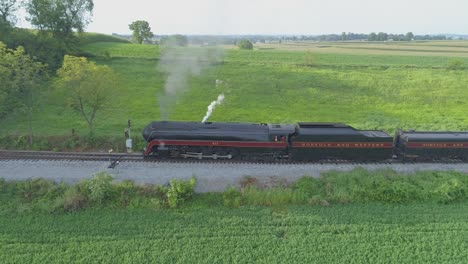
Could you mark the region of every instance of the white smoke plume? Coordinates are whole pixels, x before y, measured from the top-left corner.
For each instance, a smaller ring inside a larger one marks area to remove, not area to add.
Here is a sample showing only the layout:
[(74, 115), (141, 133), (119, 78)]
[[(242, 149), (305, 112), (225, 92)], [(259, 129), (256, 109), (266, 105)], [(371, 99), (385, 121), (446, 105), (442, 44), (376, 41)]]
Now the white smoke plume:
[(202, 120), (202, 124), (203, 122), (204, 124), (211, 115), (217, 105), (221, 105), (225, 97), (224, 98), (224, 94), (220, 94), (217, 98), (217, 100), (213, 101), (207, 108), (208, 110), (206, 114)]
[(178, 96), (188, 89), (190, 77), (201, 75), (203, 71), (212, 65), (214, 65), (222, 59), (223, 51), (221, 48), (213, 47), (208, 48), (182, 47), (176, 45), (169, 42), (165, 44), (161, 52), (161, 56), (158, 68), (162, 72), (168, 75), (164, 86), (164, 90), (159, 94), (158, 98), (160, 109), (160, 116), (161, 120), (168, 120), (172, 112)]

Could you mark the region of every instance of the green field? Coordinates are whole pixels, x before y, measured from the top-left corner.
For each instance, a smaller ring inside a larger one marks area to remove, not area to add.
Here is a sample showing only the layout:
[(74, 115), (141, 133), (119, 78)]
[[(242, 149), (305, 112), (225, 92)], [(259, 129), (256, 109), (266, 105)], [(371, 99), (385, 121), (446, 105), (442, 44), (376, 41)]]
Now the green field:
[(392, 170), (369, 171), (357, 169), (350, 172), (330, 172), (322, 174), (320, 178), (303, 177), (295, 183), (266, 187), (250, 177), (241, 180), (239, 189), (228, 187), (224, 193), (194, 193), (196, 180), (178, 181), (171, 180), (169, 186), (141, 185), (126, 181), (114, 181), (110, 175), (102, 173), (73, 185), (67, 185), (41, 179), (6, 182), (0, 178), (0, 263), (303, 263), (464, 263), (468, 257), (468, 178), (466, 173), (450, 172), (420, 172), (413, 174), (398, 174)]
[(144, 210), (116, 209), (90, 210), (78, 213), (57, 215), (4, 213), (0, 214), (0, 263), (218, 263), (465, 263), (468, 258), (468, 223), (468, 204), (447, 205), (424, 204), (416, 205), (338, 205), (326, 207), (295, 206), (274, 208), (248, 207), (237, 209), (228, 209), (220, 207), (154, 211)]
[[(446, 130), (468, 130), (468, 77), (467, 70), (452, 70), (446, 69), (452, 60), (459, 60), (468, 66), (468, 42), (453, 41), (398, 44), (388, 43), (294, 43), (259, 45), (252, 51), (242, 51), (224, 46), (222, 61), (203, 70), (200, 75), (189, 79), (185, 92), (179, 94), (169, 120), (201, 120), (209, 103), (222, 93), (226, 96), (225, 102), (215, 110), (209, 121), (258, 122), (286, 122), (311, 121), (344, 122), (361, 129), (383, 129), (392, 133), (396, 128)], [(149, 122), (160, 118), (159, 98), (167, 76), (158, 69), (161, 52), (158, 46), (110, 42), (100, 42), (84, 45), (85, 53), (93, 55), (92, 60), (112, 67), (120, 76), (121, 86), (116, 88), (109, 105), (96, 116), (96, 135), (121, 135), (128, 119), (132, 119), (135, 131), (139, 131)], [(50, 85), (39, 97), (34, 116), (33, 127), (36, 134), (46, 136), (59, 136), (68, 135), (72, 129), (86, 135), (86, 124), (79, 115), (68, 108), (66, 92), (57, 90)], [(14, 113), (0, 121), (1, 135), (20, 135), (26, 133), (26, 120), (23, 113)], [(223, 80), (226, 84), (215, 87), (215, 79)], [(190, 47), (195, 53), (201, 47)]]

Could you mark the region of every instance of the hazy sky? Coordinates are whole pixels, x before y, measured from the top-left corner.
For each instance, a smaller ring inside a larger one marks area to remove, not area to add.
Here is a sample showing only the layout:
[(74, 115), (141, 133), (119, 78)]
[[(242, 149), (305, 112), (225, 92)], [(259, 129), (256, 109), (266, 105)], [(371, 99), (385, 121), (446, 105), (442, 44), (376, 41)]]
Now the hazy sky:
[(418, 34), (457, 33), (468, 33), (468, 0), (310, 0), (289, 0), (285, 1), (273, 0), (135, 0), (128, 1), (117, 0), (94, 0), (95, 6), (93, 18), (93, 22), (87, 27), (87, 31), (107, 33), (129, 33), (128, 24), (135, 20), (147, 20), (155, 34), (172, 34), (176, 33), (187, 34), (319, 34), (347, 32), (365, 33), (382, 31), (392, 33), (404, 33), (410, 31)]

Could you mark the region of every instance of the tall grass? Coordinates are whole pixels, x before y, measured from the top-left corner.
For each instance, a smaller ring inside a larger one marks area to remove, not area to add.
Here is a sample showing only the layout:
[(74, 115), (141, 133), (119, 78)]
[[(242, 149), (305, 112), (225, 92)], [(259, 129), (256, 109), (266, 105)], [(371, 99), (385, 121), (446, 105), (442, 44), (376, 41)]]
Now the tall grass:
[(341, 172), (333, 171), (322, 174), (320, 178), (304, 177), (287, 187), (263, 188), (257, 185), (250, 185), (238, 190), (229, 187), (223, 196), (225, 205), (232, 207), (238, 207), (244, 205), (260, 205), (273, 206), (293, 204), (317, 204), (326, 205), (340, 203), (373, 203), (377, 202), (390, 203), (405, 203), (424, 202), (447, 203), (468, 200), (468, 174), (456, 172), (427, 172), (423, 171), (412, 174), (401, 174), (389, 169), (370, 171), (360, 168), (348, 172)]

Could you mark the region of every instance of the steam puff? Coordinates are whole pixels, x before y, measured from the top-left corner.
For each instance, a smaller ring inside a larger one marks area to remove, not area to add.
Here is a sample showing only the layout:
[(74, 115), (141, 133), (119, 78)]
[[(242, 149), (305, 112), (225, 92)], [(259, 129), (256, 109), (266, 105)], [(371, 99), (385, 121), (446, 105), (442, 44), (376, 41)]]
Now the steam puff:
[(221, 48), (205, 48), (181, 47), (169, 42), (163, 49), (158, 68), (162, 72), (167, 73), (167, 78), (162, 92), (158, 97), (160, 109), (160, 116), (161, 120), (168, 120), (171, 114), (178, 97), (181, 94), (188, 88), (189, 78), (193, 76), (199, 76), (205, 69), (221, 60), (223, 52)]
[(207, 109), (209, 109), (208, 110), (206, 114), (202, 120), (201, 122), (203, 123), (207, 122), (206, 121), (211, 115), (217, 105), (221, 105), (225, 97), (224, 98), (224, 94), (220, 94), (217, 99), (210, 104)]

